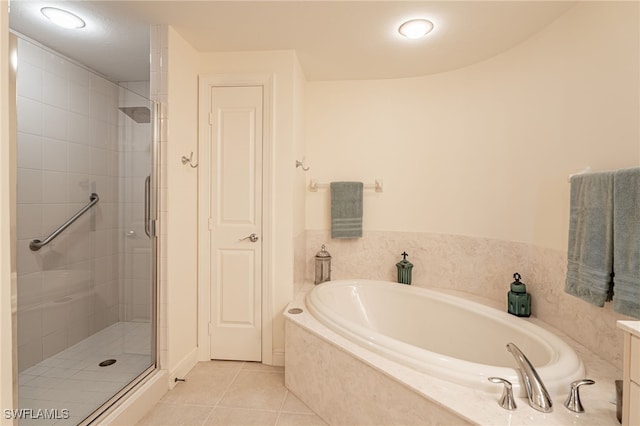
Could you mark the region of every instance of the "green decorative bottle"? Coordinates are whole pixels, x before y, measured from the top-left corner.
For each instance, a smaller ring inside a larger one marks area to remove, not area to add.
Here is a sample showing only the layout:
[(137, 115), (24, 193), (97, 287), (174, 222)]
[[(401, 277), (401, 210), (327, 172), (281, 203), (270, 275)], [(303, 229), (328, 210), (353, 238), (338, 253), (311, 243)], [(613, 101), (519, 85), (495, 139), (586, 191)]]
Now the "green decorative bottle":
[(515, 280), (510, 286), (510, 290), (508, 293), (508, 313), (521, 317), (529, 317), (531, 314), (531, 299), (530, 294), (527, 293), (525, 283), (520, 282), (521, 276), (517, 271), (513, 276)]
[(403, 256), (403, 260), (402, 260), (396, 264), (398, 276), (398, 283), (410, 285), (411, 284), (412, 272), (413, 264), (405, 259), (408, 255), (405, 251), (401, 255)]

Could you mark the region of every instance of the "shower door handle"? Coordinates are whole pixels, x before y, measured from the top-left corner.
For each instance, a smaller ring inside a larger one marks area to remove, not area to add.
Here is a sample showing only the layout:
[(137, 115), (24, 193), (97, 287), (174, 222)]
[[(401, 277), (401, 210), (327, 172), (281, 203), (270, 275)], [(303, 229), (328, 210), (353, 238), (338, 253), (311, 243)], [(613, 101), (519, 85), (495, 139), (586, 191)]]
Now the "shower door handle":
[(144, 207), (144, 226), (145, 234), (151, 239), (150, 220), (150, 212), (151, 208), (150, 204), (151, 200), (150, 193), (151, 188), (150, 181), (150, 176), (147, 176), (145, 180), (145, 184)]

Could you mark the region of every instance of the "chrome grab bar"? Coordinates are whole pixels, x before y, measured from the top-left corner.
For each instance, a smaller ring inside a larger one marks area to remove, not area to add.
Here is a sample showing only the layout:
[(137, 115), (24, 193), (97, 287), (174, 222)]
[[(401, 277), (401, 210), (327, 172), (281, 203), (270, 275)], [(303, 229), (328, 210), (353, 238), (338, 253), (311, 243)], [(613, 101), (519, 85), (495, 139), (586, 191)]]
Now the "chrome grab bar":
[(46, 238), (42, 240), (35, 239), (30, 242), (29, 247), (32, 251), (37, 251), (44, 246), (48, 244), (67, 228), (73, 223), (88, 210), (99, 201), (99, 197), (97, 193), (92, 193), (90, 197), (90, 202), (80, 210)]
[(150, 184), (151, 176), (147, 176), (145, 180), (144, 209), (144, 230), (147, 237), (151, 238), (150, 223), (150, 193)]

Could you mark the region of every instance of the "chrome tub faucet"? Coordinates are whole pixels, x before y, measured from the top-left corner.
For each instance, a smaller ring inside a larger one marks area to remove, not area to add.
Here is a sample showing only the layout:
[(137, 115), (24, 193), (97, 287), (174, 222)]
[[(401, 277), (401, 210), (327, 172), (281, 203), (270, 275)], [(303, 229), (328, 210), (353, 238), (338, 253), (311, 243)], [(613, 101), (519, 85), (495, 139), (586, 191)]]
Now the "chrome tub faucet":
[(552, 411), (552, 401), (547, 390), (537, 372), (523, 352), (513, 343), (508, 343), (506, 346), (508, 351), (512, 354), (516, 361), (521, 372), (524, 386), (530, 406), (539, 411), (547, 413)]

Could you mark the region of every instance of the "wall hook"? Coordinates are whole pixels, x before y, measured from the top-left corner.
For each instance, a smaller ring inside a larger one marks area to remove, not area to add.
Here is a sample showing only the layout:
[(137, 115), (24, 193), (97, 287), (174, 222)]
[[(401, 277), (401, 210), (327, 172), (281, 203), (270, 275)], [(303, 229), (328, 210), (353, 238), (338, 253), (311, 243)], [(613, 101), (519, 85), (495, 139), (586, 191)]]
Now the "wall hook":
[(303, 171), (307, 171), (311, 168), (309, 166), (305, 166), (304, 161), (304, 157), (302, 161), (298, 160), (296, 160), (296, 168), (301, 167), (302, 167)]
[(193, 153), (192, 151), (189, 158), (185, 157), (187, 156), (182, 156), (182, 158), (181, 160), (183, 165), (189, 164), (191, 168), (195, 168), (198, 167), (198, 164), (194, 164), (193, 161)]

